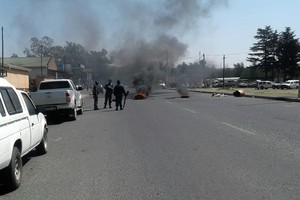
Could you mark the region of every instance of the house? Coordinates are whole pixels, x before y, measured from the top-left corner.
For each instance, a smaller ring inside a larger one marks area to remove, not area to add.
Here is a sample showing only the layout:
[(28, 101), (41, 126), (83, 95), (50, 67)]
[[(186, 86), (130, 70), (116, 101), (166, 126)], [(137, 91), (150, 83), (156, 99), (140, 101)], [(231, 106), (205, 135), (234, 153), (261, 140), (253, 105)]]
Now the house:
[(29, 74), (30, 90), (34, 90), (40, 82), (41, 81), (47, 79), (59, 78), (62, 77), (62, 73), (61, 73), (57, 70), (57, 66), (54, 58), (52, 57), (19, 57), (17, 58), (4, 58), (4, 62), (5, 64), (17, 66), (25, 68), (30, 69)]
[(3, 67), (4, 68), (0, 67), (0, 77), (3, 77), (18, 89), (24, 90), (25, 91), (29, 91), (29, 74), (31, 70), (27, 68), (17, 66), (3, 63)]

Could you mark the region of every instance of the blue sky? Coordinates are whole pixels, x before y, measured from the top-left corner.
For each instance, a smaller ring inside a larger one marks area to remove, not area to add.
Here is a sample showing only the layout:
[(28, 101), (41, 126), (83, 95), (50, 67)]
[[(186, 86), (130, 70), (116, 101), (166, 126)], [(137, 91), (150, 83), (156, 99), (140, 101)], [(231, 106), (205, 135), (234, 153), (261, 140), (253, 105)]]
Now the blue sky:
[[(258, 28), (263, 28), (268, 25), (279, 32), (284, 31), (286, 27), (291, 27), (298, 39), (300, 32), (300, 0), (294, 0), (212, 0), (0, 0), (1, 15), (0, 24), (4, 29), (4, 53), (7, 57), (15, 53), (23, 57), (23, 50), (30, 45), (29, 38), (48, 36), (53, 39), (56, 45), (64, 46), (66, 41), (82, 44), (87, 50), (100, 50), (104, 48), (110, 52), (124, 47), (129, 48), (139, 39), (149, 41), (157, 35), (164, 34), (177, 38), (179, 42), (187, 45), (186, 51), (177, 58), (178, 62), (194, 62), (204, 53), (208, 61), (214, 63), (218, 67), (222, 66), (222, 56), (226, 55), (226, 67), (231, 67), (236, 63), (242, 62), (247, 66), (246, 58), (250, 48), (255, 41), (254, 37)], [(165, 22), (174, 15), (179, 16), (178, 12), (181, 8), (188, 12), (184, 15), (180, 15), (175, 26)], [(196, 2), (200, 7), (188, 7), (187, 5), (195, 5)], [(167, 2), (177, 2), (178, 5), (172, 5)], [(157, 18), (162, 15), (165, 18)], [(166, 21), (156, 21), (162, 19)], [(154, 20), (157, 24), (153, 25)]]

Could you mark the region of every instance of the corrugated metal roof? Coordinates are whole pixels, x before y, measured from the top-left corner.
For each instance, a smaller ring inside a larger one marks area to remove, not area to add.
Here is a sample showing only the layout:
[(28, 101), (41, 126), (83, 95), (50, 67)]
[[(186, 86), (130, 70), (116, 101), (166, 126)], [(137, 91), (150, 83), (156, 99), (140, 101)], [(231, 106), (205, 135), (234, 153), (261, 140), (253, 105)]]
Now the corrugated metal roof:
[(8, 69), (6, 68), (10, 69), (14, 69), (24, 71), (29, 71), (27, 72), (31, 71), (31, 69), (23, 67), (13, 65), (9, 64), (5, 64), (5, 62), (3, 65), (4, 69)]
[[(41, 58), (39, 57), (20, 57), (16, 58), (4, 58), (4, 62), (5, 64), (9, 64), (17, 66), (26, 67), (41, 67)], [(43, 57), (42, 60), (42, 66), (46, 66), (50, 60), (52, 58), (50, 57)]]

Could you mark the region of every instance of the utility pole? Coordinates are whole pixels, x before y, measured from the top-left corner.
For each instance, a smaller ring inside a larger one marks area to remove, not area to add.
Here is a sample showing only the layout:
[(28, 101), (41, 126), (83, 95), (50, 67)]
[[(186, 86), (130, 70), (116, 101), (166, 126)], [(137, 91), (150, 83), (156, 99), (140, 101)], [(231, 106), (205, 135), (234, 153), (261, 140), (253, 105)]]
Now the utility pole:
[(2, 57), (1, 61), (2, 59), (1, 68), (1, 72), (0, 76), (4, 76), (4, 45), (3, 30), (3, 25), (1, 29), (2, 35)]
[[(299, 84), (298, 91), (298, 98), (300, 98), (300, 86)], [(300, 85), (300, 81), (299, 79), (299, 83)]]
[(223, 55), (223, 88), (224, 90), (225, 82), (225, 55)]
[(201, 62), (201, 51), (199, 51), (199, 65)]
[(43, 75), (43, 64), (42, 60), (43, 56), (43, 49), (41, 48), (43, 48), (42, 44), (40, 44), (41, 56), (41, 79)]

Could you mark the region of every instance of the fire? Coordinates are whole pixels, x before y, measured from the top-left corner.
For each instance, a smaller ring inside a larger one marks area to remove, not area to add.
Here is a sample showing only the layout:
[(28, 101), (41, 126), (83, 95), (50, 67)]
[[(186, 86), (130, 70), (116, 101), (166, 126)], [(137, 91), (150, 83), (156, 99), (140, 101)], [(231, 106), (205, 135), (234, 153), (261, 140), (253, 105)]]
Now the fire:
[(140, 86), (136, 89), (136, 93), (135, 98), (137, 100), (146, 99), (146, 98), (149, 94), (149, 90), (147, 86), (146, 85), (142, 85)]

